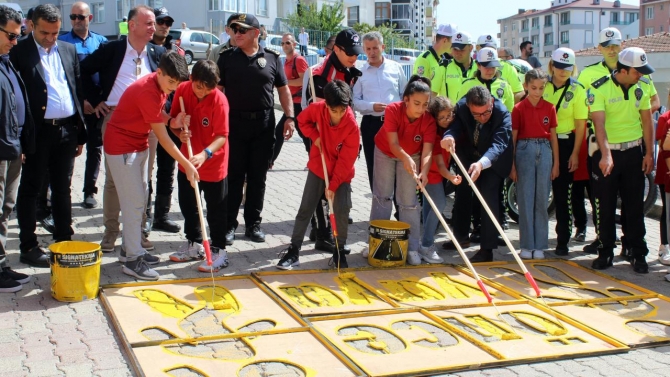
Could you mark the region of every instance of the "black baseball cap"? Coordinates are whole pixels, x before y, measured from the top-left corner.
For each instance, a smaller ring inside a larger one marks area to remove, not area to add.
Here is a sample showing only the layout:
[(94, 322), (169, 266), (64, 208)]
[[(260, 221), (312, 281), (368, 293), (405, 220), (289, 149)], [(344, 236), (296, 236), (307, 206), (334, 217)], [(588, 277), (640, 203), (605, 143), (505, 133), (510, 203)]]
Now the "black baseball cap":
[(334, 44), (345, 50), (346, 53), (350, 55), (354, 54), (358, 55), (364, 53), (364, 51), (361, 45), (361, 40), (357, 32), (353, 29), (349, 28), (341, 31), (337, 34)]
[(228, 17), (226, 24), (226, 26), (230, 26), (231, 23), (239, 18), (240, 14), (235, 13)]
[(174, 22), (173, 18), (169, 16), (168, 11), (165, 7), (160, 7), (162, 8), (154, 8), (154, 12), (156, 20), (164, 19), (168, 19)]
[(229, 26), (236, 24), (242, 27), (249, 29), (253, 28), (256, 29), (260, 29), (260, 25), (256, 17), (252, 14), (239, 14), (238, 18), (235, 20), (231, 22)]

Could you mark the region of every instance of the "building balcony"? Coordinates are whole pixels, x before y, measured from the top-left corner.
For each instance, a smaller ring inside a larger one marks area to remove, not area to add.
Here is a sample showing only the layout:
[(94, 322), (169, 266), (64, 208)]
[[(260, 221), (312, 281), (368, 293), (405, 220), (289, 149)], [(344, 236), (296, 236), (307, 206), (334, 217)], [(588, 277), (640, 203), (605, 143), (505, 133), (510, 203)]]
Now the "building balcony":
[(522, 32), (528, 32), (529, 30), (529, 29), (527, 26), (526, 28), (522, 28), (521, 31)]
[(570, 24), (570, 20), (561, 20), (560, 23), (560, 25), (568, 25)]
[(538, 30), (540, 29), (539, 25), (534, 25), (536, 26), (532, 26), (531, 29), (534, 30)]
[(544, 46), (547, 46), (554, 45), (554, 44), (553, 40), (548, 40), (550, 41), (545, 41), (544, 44)]

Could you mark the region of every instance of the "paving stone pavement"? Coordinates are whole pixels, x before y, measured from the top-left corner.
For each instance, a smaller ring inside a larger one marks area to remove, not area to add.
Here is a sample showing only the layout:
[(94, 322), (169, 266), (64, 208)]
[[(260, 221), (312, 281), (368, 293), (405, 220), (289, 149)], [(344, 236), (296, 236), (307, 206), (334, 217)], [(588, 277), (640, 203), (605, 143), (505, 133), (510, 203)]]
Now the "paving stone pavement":
[[(19, 262), (17, 224), (15, 217), (10, 221), (8, 247), (10, 264), (15, 270), (32, 275), (33, 279), (18, 293), (0, 295), (0, 376), (126, 376), (133, 375), (128, 361), (98, 301), (94, 300), (69, 304), (56, 301), (50, 295), (50, 275), (48, 269), (33, 269)], [(217, 275), (239, 275), (261, 270), (274, 271), (278, 252), (288, 244), (307, 173), (304, 169), (307, 160), (303, 145), (296, 137), (284, 145), (281, 155), (268, 175), (263, 224), (267, 237), (265, 243), (253, 243), (245, 239), (243, 227), (237, 229), (237, 240), (229, 249), (230, 266)], [(670, 374), (670, 346), (636, 350), (622, 354), (529, 364), (457, 373), (456, 376), (599, 376), (657, 376)], [(354, 222), (349, 228), (352, 255), (348, 259), (350, 267), (362, 267), (368, 264), (359, 254), (367, 243), (367, 228), (371, 197), (363, 157), (356, 162), (356, 176), (352, 184), (354, 205), (351, 214)], [(656, 262), (659, 243), (659, 221), (646, 218), (650, 273), (644, 276), (633, 273), (629, 264), (618, 260), (607, 272), (614, 276), (670, 296), (670, 284), (663, 279), (669, 268)], [(75, 240), (100, 242), (103, 230), (101, 208), (85, 209), (81, 208), (85, 153), (77, 159), (72, 189)], [(157, 268), (162, 280), (192, 278), (206, 276), (197, 271), (197, 262), (180, 264), (161, 262)], [(165, 261), (184, 241), (184, 233), (174, 234), (153, 231), (149, 237), (156, 247), (156, 253)], [(115, 253), (104, 254), (101, 275), (101, 284), (130, 282), (135, 280), (123, 274)], [(313, 250), (313, 243), (308, 241), (303, 246), (300, 269), (325, 269), (330, 255)], [(572, 244), (569, 259), (588, 267), (592, 258), (581, 253), (582, 244)], [(495, 253), (495, 260), (513, 260), (506, 248), (499, 248)], [(456, 253), (439, 252), (447, 263), (461, 263)], [(38, 226), (39, 239), (43, 247), (47, 247), (52, 238)], [(183, 223), (174, 194), (171, 217)], [(518, 228), (513, 222), (508, 235), (518, 247)], [(555, 246), (554, 219), (550, 225), (550, 246)], [(438, 246), (447, 238), (443, 231), (435, 241)], [(591, 225), (588, 232), (588, 240), (595, 238)], [(101, 173), (98, 186), (102, 186), (105, 173)], [(472, 247), (466, 250), (471, 255), (477, 248)], [(238, 219), (243, 223), (241, 214)]]

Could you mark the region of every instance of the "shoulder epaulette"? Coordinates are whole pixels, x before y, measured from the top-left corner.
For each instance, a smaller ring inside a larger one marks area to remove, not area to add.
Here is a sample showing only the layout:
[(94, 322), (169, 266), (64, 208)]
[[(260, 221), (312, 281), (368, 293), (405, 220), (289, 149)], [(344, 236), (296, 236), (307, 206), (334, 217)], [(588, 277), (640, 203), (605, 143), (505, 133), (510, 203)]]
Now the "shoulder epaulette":
[(610, 75), (606, 75), (608, 76), (604, 76), (592, 83), (592, 87), (597, 88), (598, 88), (608, 81), (611, 77)]
[(586, 68), (594, 66), (601, 64), (601, 62), (598, 62), (591, 64), (584, 67)]
[(581, 83), (575, 79), (572, 79), (572, 85), (573, 87), (577, 85), (585, 89), (585, 86)]
[(650, 80), (649, 79), (645, 77), (641, 77), (639, 80), (648, 85), (650, 84)]
[(426, 58), (430, 55), (430, 51), (428, 50), (424, 52), (421, 56), (422, 58)]
[(277, 56), (280, 56), (280, 53), (277, 51), (266, 47), (265, 49), (264, 47), (264, 51), (267, 52), (271, 53)]
[(476, 77), (471, 77), (473, 78), (468, 78), (462, 81), (462, 85), (463, 84), (469, 81), (475, 80)]
[(500, 88), (503, 88), (504, 89), (506, 85), (506, 81), (502, 79), (500, 81)]
[(224, 48), (219, 52), (220, 55), (228, 52), (232, 52), (234, 49), (233, 45), (228, 47)]

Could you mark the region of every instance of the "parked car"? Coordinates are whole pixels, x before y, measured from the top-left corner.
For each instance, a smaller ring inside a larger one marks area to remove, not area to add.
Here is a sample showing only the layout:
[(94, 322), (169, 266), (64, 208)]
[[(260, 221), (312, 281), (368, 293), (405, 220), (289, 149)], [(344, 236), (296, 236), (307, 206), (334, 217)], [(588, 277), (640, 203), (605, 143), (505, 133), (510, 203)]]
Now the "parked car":
[[(268, 34), (266, 41), (266, 47), (275, 50), (279, 52), (281, 56), (285, 55), (281, 46), (282, 35)], [(318, 51), (317, 47), (308, 45), (308, 55), (318, 55)], [(298, 49), (300, 47), (295, 47)]]
[(388, 56), (393, 60), (402, 64), (411, 64), (413, 65), (416, 59), (421, 53), (422, 51), (417, 50), (413, 49), (401, 48), (393, 48), (389, 50)]
[(210, 47), (210, 41), (213, 47), (220, 43), (218, 37), (208, 32), (196, 30), (172, 29), (169, 33), (175, 43), (180, 47), (185, 50), (185, 58), (188, 64), (192, 64), (194, 60), (207, 59), (207, 52)]

